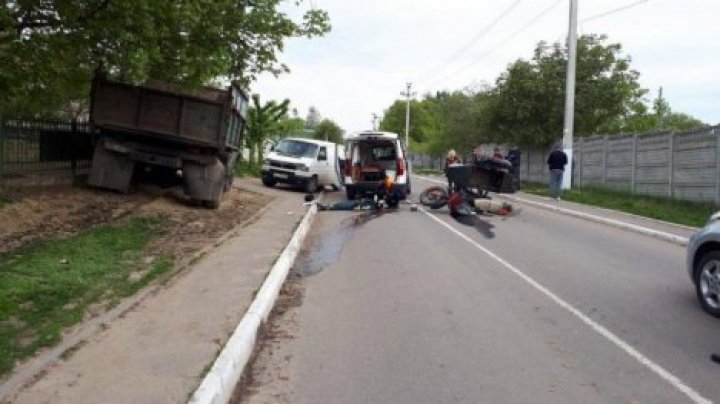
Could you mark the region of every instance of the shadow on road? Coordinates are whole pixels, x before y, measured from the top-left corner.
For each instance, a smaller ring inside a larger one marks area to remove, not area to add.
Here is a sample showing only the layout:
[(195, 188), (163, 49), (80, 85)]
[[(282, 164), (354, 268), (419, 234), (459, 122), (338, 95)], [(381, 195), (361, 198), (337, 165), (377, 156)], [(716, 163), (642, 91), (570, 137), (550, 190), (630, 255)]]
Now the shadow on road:
[(479, 233), (480, 233), (487, 238), (495, 238), (494, 225), (486, 221), (475, 215), (472, 216), (459, 216), (455, 218), (456, 221), (464, 225), (473, 227), (477, 229)]

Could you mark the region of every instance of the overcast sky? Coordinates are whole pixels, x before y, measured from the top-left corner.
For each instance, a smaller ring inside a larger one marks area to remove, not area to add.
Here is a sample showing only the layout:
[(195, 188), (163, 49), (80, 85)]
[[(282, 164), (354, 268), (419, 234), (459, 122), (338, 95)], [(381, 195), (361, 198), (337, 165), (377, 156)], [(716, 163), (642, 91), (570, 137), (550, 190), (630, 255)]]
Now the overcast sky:
[[(301, 117), (306, 117), (309, 106), (316, 106), (323, 118), (332, 119), (348, 132), (371, 129), (373, 113), (381, 115), (400, 95), (409, 81), (418, 95), (440, 89), (455, 90), (484, 83), (493, 83), (508, 64), (519, 58), (529, 59), (537, 41), (562, 42), (567, 34), (569, 0), (313, 0), (302, 4), (328, 10), (333, 30), (322, 38), (289, 40), (280, 58), (292, 71), (279, 77), (263, 76), (250, 89), (264, 100), (289, 98)], [(640, 72), (640, 85), (650, 90), (649, 99), (654, 98), (661, 85), (673, 111), (688, 113), (710, 124), (720, 124), (720, 0), (579, 0), (579, 33), (601, 33), (623, 45), (623, 52), (632, 58), (631, 67)], [(631, 7), (602, 16), (606, 13), (627, 6)]]

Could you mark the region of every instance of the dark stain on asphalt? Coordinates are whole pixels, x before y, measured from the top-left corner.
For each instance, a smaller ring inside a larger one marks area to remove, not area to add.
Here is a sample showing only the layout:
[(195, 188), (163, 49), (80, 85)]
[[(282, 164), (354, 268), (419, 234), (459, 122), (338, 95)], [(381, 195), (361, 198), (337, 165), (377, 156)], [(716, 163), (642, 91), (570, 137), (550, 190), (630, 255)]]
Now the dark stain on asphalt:
[(342, 220), (337, 228), (325, 234), (320, 238), (311, 244), (307, 251), (299, 257), (299, 261), (295, 267), (295, 272), (300, 276), (308, 276), (316, 274), (322, 271), (339, 260), (343, 247), (354, 231), (365, 224), (386, 214), (392, 212), (392, 210), (381, 209), (368, 211), (356, 214)]

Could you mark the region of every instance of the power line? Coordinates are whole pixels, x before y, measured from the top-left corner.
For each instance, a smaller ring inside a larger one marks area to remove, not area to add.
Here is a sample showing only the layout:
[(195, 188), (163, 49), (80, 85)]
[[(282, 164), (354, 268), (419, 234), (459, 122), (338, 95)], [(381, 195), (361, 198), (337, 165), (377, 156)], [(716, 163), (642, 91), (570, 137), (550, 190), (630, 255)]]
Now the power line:
[(421, 81), (430, 76), (432, 76), (441, 71), (446, 67), (449, 62), (461, 55), (484, 36), (496, 25), (518, 6), (522, 0), (517, 0), (507, 8), (499, 15), (467, 42), (463, 45), (453, 54), (444, 61), (438, 64), (431, 70), (415, 79), (415, 82)]
[(426, 87), (430, 87), (430, 85), (443, 81), (462, 72), (475, 65), (511, 40), (523, 32), (543, 17), (558, 5), (563, 0), (556, 0), (556, 1), (536, 15), (523, 26), (506, 37), (495, 45), (484, 52), (477, 58), (468, 64), (467, 64), (447, 75), (437, 77), (426, 85)]
[(639, 5), (651, 1), (649, 0), (640, 0), (635, 2), (615, 9), (605, 12), (601, 13), (585, 18), (580, 21), (582, 23), (602, 18), (611, 14), (629, 9)]

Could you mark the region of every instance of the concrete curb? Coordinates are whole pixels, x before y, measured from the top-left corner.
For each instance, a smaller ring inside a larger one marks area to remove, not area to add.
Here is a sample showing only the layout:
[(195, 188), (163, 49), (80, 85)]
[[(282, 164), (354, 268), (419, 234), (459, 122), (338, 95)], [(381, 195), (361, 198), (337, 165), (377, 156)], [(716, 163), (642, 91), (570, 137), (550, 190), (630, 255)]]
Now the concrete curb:
[(623, 222), (618, 220), (610, 219), (556, 206), (508, 195), (502, 195), (499, 197), (514, 201), (530, 205), (568, 215), (599, 223), (656, 238), (683, 246), (687, 246), (688, 242), (688, 238), (665, 232), (651, 229), (641, 226)]
[(310, 228), (317, 209), (317, 204), (312, 204), (295, 231), (290, 241), (277, 260), (248, 310), (238, 325), (206, 376), (189, 401), (192, 404), (215, 404), (228, 402), (252, 354), (256, 340), (259, 327), (265, 322), (274, 305), (280, 290)]
[[(651, 229), (641, 226), (623, 222), (618, 220), (610, 219), (556, 206), (504, 194), (498, 196), (513, 201), (537, 207), (575, 217), (629, 231), (656, 238), (662, 240), (683, 246), (687, 246), (688, 242), (688, 238), (665, 232)], [(445, 184), (445, 182), (427, 177), (420, 177), (423, 179), (432, 182)]]

